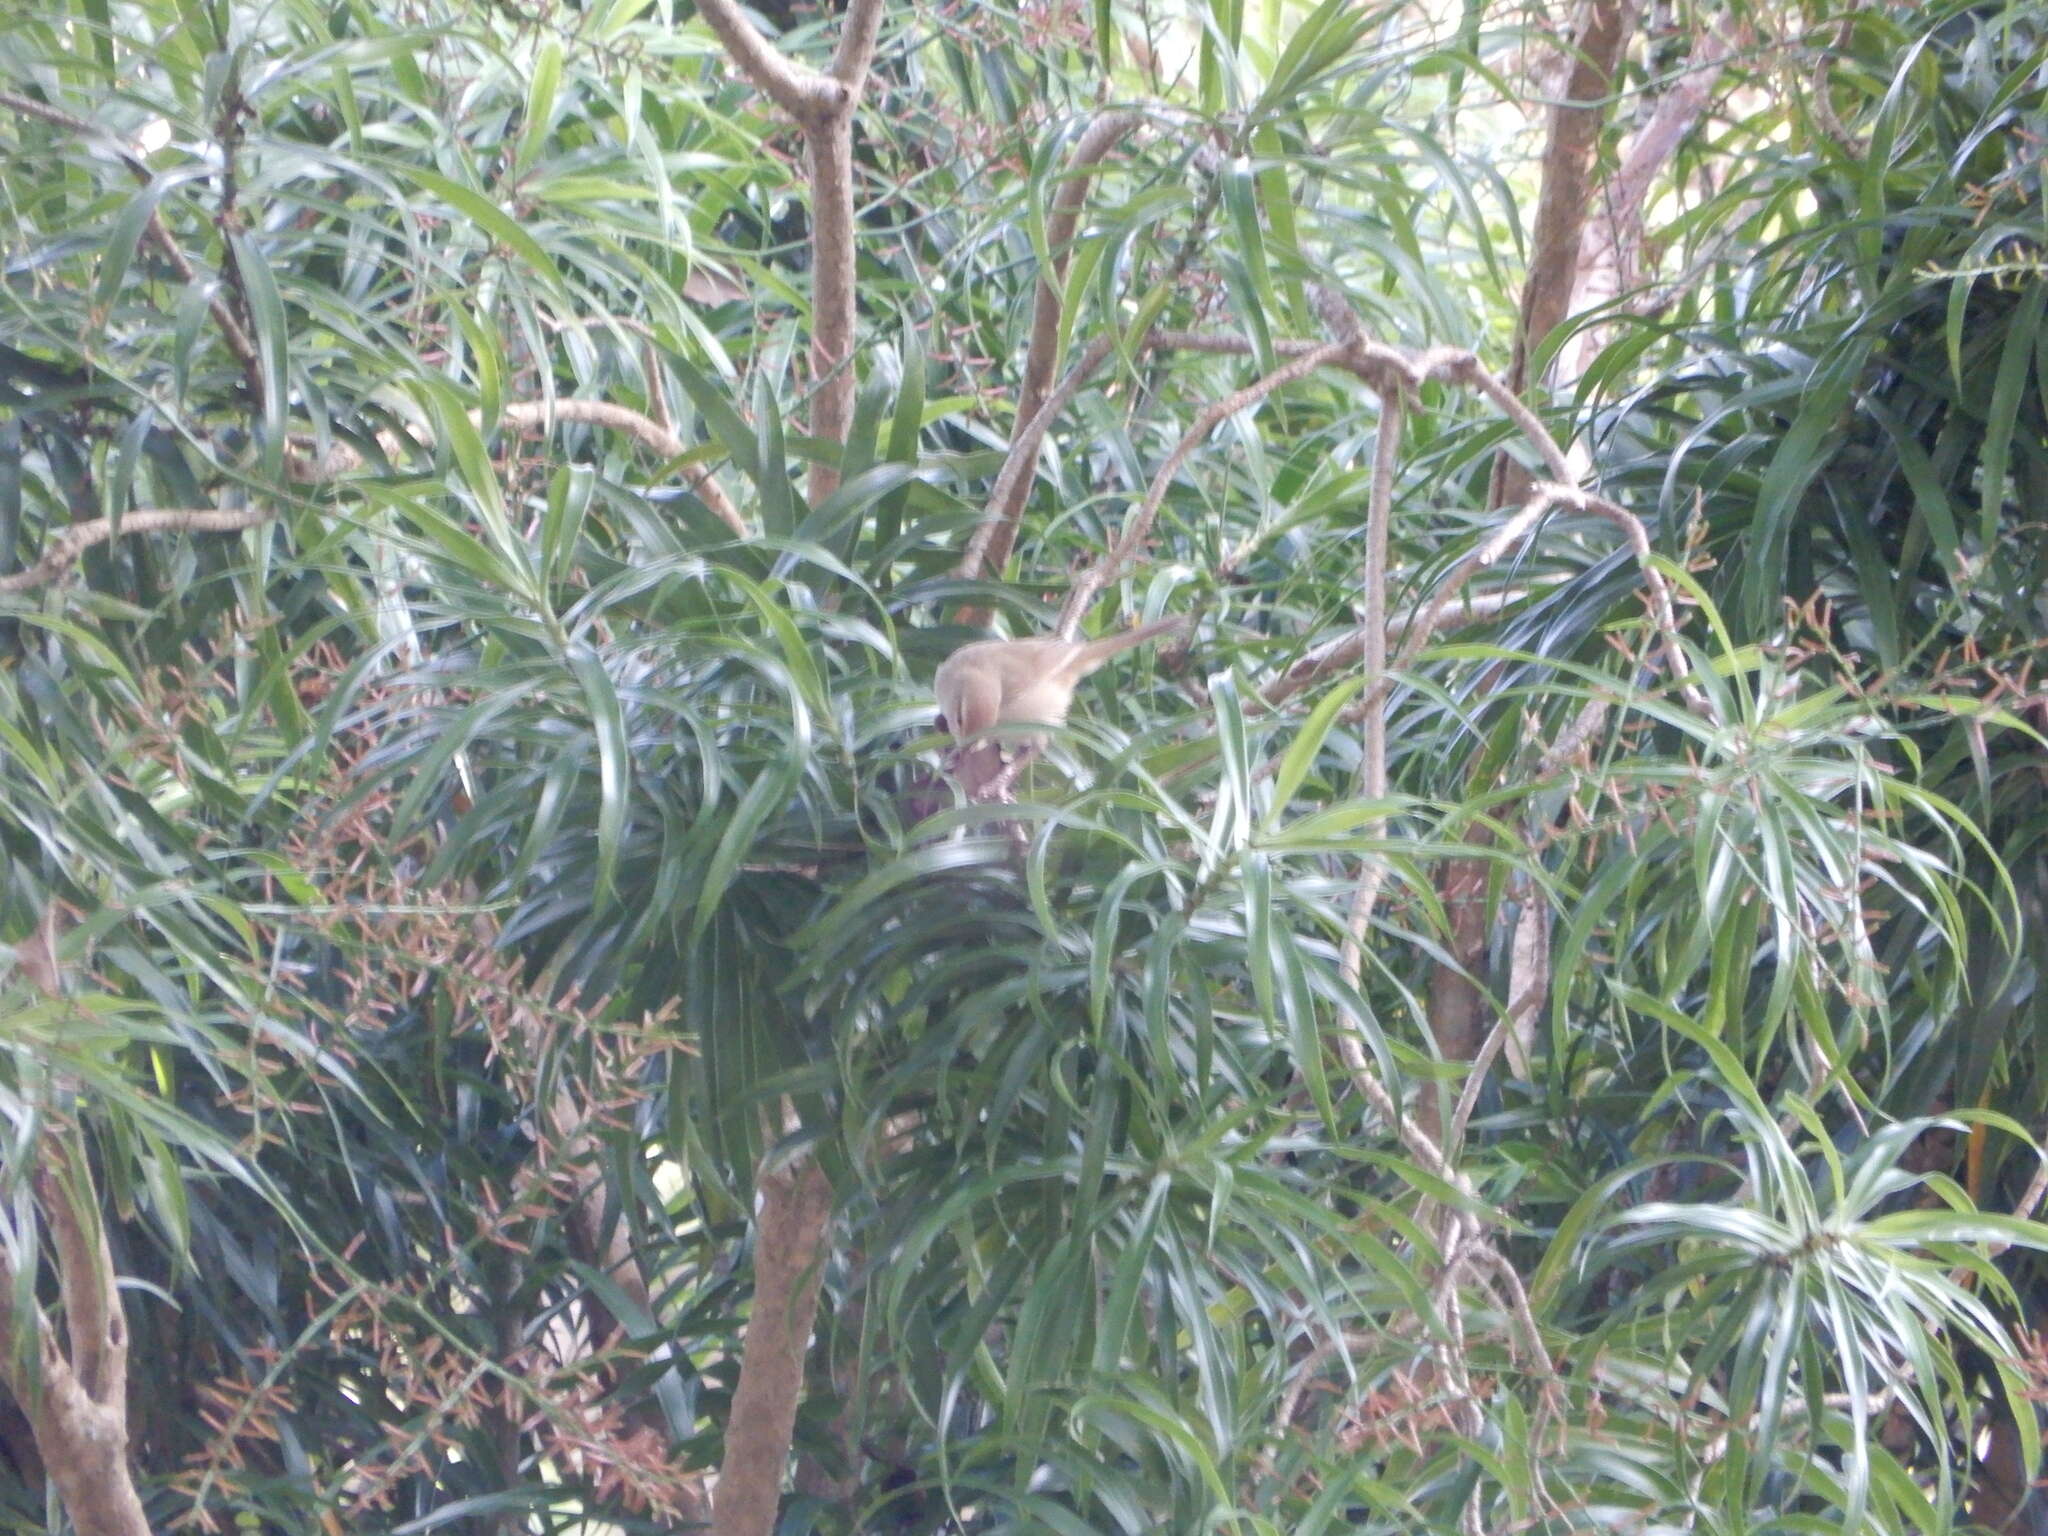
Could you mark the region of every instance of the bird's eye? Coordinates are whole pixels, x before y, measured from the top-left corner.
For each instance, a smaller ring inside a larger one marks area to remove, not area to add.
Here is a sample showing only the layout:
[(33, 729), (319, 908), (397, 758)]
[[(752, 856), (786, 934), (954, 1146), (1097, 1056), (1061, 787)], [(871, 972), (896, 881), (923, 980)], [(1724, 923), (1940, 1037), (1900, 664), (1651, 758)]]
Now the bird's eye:
[(936, 715), (934, 724), (937, 731), (951, 734), (945, 715), (941, 713)]

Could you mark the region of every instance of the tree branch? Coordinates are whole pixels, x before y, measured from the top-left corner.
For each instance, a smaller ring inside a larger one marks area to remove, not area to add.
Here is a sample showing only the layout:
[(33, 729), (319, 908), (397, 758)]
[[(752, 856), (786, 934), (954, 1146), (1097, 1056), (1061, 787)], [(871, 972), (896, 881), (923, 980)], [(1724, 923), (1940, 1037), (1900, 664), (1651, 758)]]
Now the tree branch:
[(1275, 390), (1303, 378), (1351, 351), (1353, 342), (1329, 342), (1304, 353), (1253, 383), (1204, 409), (1162, 464), (1139, 508), (1128, 518), (1122, 536), (1103, 558), (1076, 580), (1062, 609), (1056, 633), (1069, 640), (1077, 633), (1080, 621), (1095, 597), (1119, 576), (1148, 537), (1163, 500), (1181, 466), (1222, 421), (1258, 403)]
[(1473, 353), (1460, 349), (1431, 349), (1418, 361), (1424, 376), (1441, 378), (1473, 387), (1503, 412), (1540, 454), (1551, 477), (1558, 482), (1568, 484), (1576, 479), (1566, 454), (1535, 411), (1527, 405), (1507, 383), (1484, 367)]
[(1647, 532), (1640, 519), (1617, 504), (1602, 497), (1561, 485), (1543, 489), (1561, 493), (1559, 499), (1575, 508), (1606, 519), (1622, 530), (1637, 558), (1650, 599), (1653, 619), (1660, 633), (1667, 666), (1688, 704), (1704, 719), (1713, 720), (1719, 718), (1707, 695), (1696, 684), (1691, 664), (1683, 648), (1668, 583), (1654, 565)]
[[(50, 1252), (70, 1345), (68, 1360), (30, 1282), (25, 1305), (16, 1307), (22, 1288), (4, 1245), (0, 1245), (0, 1382), (23, 1412), (40, 1459), (77, 1536), (151, 1536), (128, 1462), (127, 1377), (128, 1332), (112, 1257), (85, 1155), (74, 1126), (67, 1146), (55, 1121), (46, 1118), (34, 1146), (33, 1189), (50, 1237)], [(20, 1339), (16, 1327), (24, 1325), (31, 1337)]]
[[(794, 65), (755, 31), (732, 0), (697, 0), (701, 12), (742, 67), (798, 121), (806, 140), (812, 219), (811, 394), (807, 425), (811, 438), (843, 448), (855, 401), (856, 267), (852, 127), (879, 34), (882, 0), (850, 0), (829, 75)], [(713, 1536), (767, 1536), (774, 1524), (802, 1384), (805, 1350), (816, 1313), (832, 1200), (831, 1184), (812, 1156), (798, 1167), (760, 1175), (754, 1260), (755, 1299), (741, 1347), (741, 1372), (726, 1430), (726, 1450), (714, 1503)], [(812, 465), (806, 488), (814, 506), (828, 497), (841, 481), (836, 461)]]
[(712, 1536), (770, 1536), (775, 1523), (803, 1377), (806, 1349), (816, 1314), (825, 1260), (825, 1236), (834, 1200), (829, 1179), (814, 1156), (806, 1155), (797, 1165), (759, 1175), (753, 1257), (754, 1297), (741, 1348), (740, 1375), (725, 1429), (725, 1451), (714, 1496)]
[(80, 1177), (80, 1159), (51, 1132), (46, 1134), (34, 1182), (49, 1230), (65, 1320), (71, 1367), (81, 1389), (97, 1403), (125, 1403), (126, 1326), (116, 1288), (117, 1280), (92, 1201), (91, 1181)]
[(715, 32), (731, 58), (763, 92), (801, 123), (834, 110), (847, 95), (847, 82), (820, 73), (791, 59), (754, 27), (734, 0), (697, 0), (697, 12)]
[[(1376, 699), (1386, 691), (1386, 562), (1394, 473), (1403, 421), (1403, 396), (1395, 390), (1381, 398), (1381, 420), (1376, 438), (1367, 514), (1366, 556), (1361, 577), (1361, 653), (1367, 698)], [(1364, 947), (1377, 897), (1385, 877), (1385, 860), (1370, 856), (1363, 862), (1339, 953), (1339, 974), (1356, 990), (1362, 991)], [(1411, 1126), (1416, 1136), (1423, 1133), (1407, 1117), (1399, 1116), (1372, 1066), (1363, 1041), (1363, 1020), (1348, 1017), (1338, 1037), (1338, 1051), (1354, 1084), (1390, 1125)], [(1356, 779), (1359, 796), (1369, 801), (1383, 799), (1387, 791), (1384, 711), (1374, 708), (1362, 712), (1361, 756)], [(1376, 836), (1383, 822), (1377, 819), (1361, 831), (1364, 836)], [(1431, 1147), (1439, 1165), (1443, 1155)]]
[(34, 565), (0, 578), (0, 593), (14, 592), (50, 582), (66, 573), (86, 549), (129, 535), (164, 530), (201, 531), (233, 531), (254, 527), (270, 520), (275, 514), (267, 508), (224, 509), (137, 509), (118, 519), (100, 518), (66, 526), (50, 538), (48, 546)]
[[(551, 400), (505, 402), (501, 420), (518, 430), (545, 432), (557, 421), (593, 425), (623, 432), (667, 460), (686, 454), (688, 447), (668, 426), (641, 412), (609, 402), (578, 399)], [(347, 443), (334, 442), (318, 460), (297, 449), (311, 440), (299, 435), (286, 459), (287, 474), (303, 483), (323, 483), (360, 468), (367, 462), (363, 454)], [(683, 487), (700, 498), (739, 538), (750, 536), (744, 518), (713, 476), (710, 466), (701, 464), (684, 471)], [(387, 457), (396, 458), (405, 446), (405, 437), (390, 431), (378, 433), (378, 444)], [(480, 428), (484, 427), (481, 411), (471, 411), (468, 418)], [(413, 445), (425, 449), (424, 441)]]
[[(698, 9), (732, 56), (761, 89), (797, 119), (806, 141), (812, 222), (811, 396), (807, 428), (814, 439), (843, 446), (857, 387), (852, 363), (856, 318), (852, 121), (862, 95), (881, 20), (882, 0), (851, 0), (829, 74), (821, 73), (791, 60), (755, 29), (733, 0), (700, 0)], [(806, 487), (813, 504), (823, 500), (839, 483), (838, 465), (820, 462), (812, 465)]]
[[(1312, 649), (1266, 685), (1258, 695), (1265, 708), (1275, 708), (1328, 677), (1350, 669), (1361, 661), (1366, 651), (1366, 629), (1362, 623), (1334, 639)], [(1442, 607), (1435, 608), (1437, 629), (1467, 624), (1497, 615), (1509, 607), (1532, 596), (1532, 588), (1514, 587), (1464, 596), (1457, 614), (1446, 616)], [(1431, 623), (1422, 604), (1388, 618), (1384, 635), (1388, 642), (1411, 634), (1418, 624)]]
[(1058, 284), (1064, 277), (1072, 241), (1093, 175), (1098, 164), (1143, 121), (1136, 112), (1111, 112), (1096, 119), (1081, 135), (1068, 162), (1063, 183), (1055, 196), (1046, 222), (1045, 237), (1052, 268), (1039, 277), (1016, 418), (1028, 422), (1042, 403), (1052, 375), (1063, 299)]
[[(812, 330), (809, 353), (812, 390), (807, 423), (811, 436), (820, 442), (844, 446), (858, 386), (853, 360), (857, 305), (851, 110), (806, 129), (812, 198)], [(811, 464), (806, 489), (813, 506), (823, 501), (839, 484), (839, 465), (820, 461)]]
[[(1573, 64), (1563, 99), (1551, 108), (1538, 205), (1508, 380), (1510, 391), (1522, 395), (1536, 384), (1530, 373), (1535, 352), (1570, 312), (1587, 209), (1592, 205), (1592, 173), (1598, 141), (1635, 10), (1630, 0), (1591, 0), (1573, 50)], [(1503, 452), (1495, 462), (1489, 506), (1501, 507), (1525, 500), (1529, 477)], [(1553, 478), (1572, 479), (1553, 470)]]
[(962, 580), (976, 580), (986, 571), (1000, 571), (1007, 559), (1040, 447), (1053, 422), (1109, 356), (1114, 344), (1108, 336), (1099, 336), (1082, 351), (1057, 389), (1041, 403), (1020, 432), (1014, 437), (990, 495), (988, 509), (974, 533), (955, 573)]
[[(831, 75), (848, 88), (856, 100), (864, 86), (875, 52), (883, 9), (882, 0), (851, 0), (830, 67)], [(850, 100), (847, 105), (849, 115), (854, 103)]]
[[(954, 574), (966, 581), (999, 571), (1009, 557), (1037, 454), (1053, 422), (1114, 349), (1113, 337), (1098, 336), (1079, 356), (1058, 388), (1041, 404), (1012, 442), (989, 498), (988, 508)], [(1376, 389), (1386, 386), (1391, 376), (1413, 385), (1422, 377), (1407, 354), (1359, 335), (1345, 344), (1341, 355), (1324, 361), (1346, 369)], [(1133, 351), (1182, 350), (1249, 357), (1255, 349), (1246, 338), (1219, 333), (1155, 329), (1133, 343)], [(1297, 339), (1276, 340), (1274, 350), (1281, 356), (1297, 359), (1328, 348), (1329, 344)]]
[[(1602, 308), (1638, 282), (1644, 212), (1651, 184), (1709, 105), (1735, 45), (1735, 28), (1726, 17), (1700, 39), (1683, 78), (1659, 99), (1651, 117), (1633, 137), (1616, 173), (1606, 181), (1579, 268), (1572, 310), (1582, 314)], [(1566, 366), (1566, 380), (1577, 380), (1601, 350), (1612, 325), (1597, 323), (1574, 336)]]
[(1050, 400), (1047, 391), (1055, 362), (1062, 301), (1058, 280), (1064, 276), (1070, 246), (1094, 168), (1141, 119), (1137, 113), (1121, 112), (1101, 116), (1083, 133), (1068, 162), (1065, 181), (1054, 200), (1045, 230), (1051, 270), (1039, 278), (1014, 420), (1020, 424), (990, 496), (986, 515), (976, 530), (956, 574), (967, 581), (1003, 569), (1013, 548), (1032, 478), (1029, 472), (1048, 427), (1076, 390), (1100, 366), (1114, 344), (1106, 334), (1095, 338)]
[[(0, 594), (46, 584), (66, 573), (86, 549), (132, 534), (171, 530), (207, 532), (234, 531), (262, 525), (276, 514), (267, 508), (238, 509), (136, 509), (115, 520), (103, 518), (70, 525), (54, 534), (42, 556), (31, 567), (0, 577)], [(503, 408), (503, 421), (520, 430), (545, 430), (556, 421), (589, 424), (623, 432), (667, 460), (686, 453), (689, 447), (668, 428), (638, 411), (608, 402), (567, 399), (550, 402), (508, 402)], [(317, 460), (296, 451), (287, 455), (287, 472), (302, 483), (320, 484), (364, 466), (364, 454), (346, 443), (335, 443)], [(686, 471), (683, 484), (741, 539), (750, 536), (744, 519), (704, 464)], [(398, 436), (386, 433), (379, 436), (387, 454), (396, 455), (402, 445)], [(481, 426), (480, 412), (470, 416)]]
[[(503, 407), (503, 420), (518, 428), (544, 431), (555, 421), (595, 425), (626, 433), (664, 459), (674, 459), (688, 451), (688, 446), (668, 427), (648, 415), (617, 404), (593, 400), (559, 399), (549, 402), (507, 402)], [(744, 519), (706, 464), (685, 472), (684, 488), (699, 498), (739, 539), (751, 536)]]

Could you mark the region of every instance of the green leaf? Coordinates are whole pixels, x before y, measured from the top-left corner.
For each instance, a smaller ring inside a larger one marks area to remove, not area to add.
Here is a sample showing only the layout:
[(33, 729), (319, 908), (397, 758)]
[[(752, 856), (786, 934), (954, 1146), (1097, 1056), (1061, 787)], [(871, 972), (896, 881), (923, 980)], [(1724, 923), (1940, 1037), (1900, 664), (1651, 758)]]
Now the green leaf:
[(410, 181), (443, 201), (457, 214), (471, 222), (523, 262), (528, 272), (556, 296), (567, 297), (562, 276), (547, 252), (523, 226), (487, 197), (438, 173), (416, 166), (387, 160), (381, 163), (394, 175)]
[(273, 481), (281, 476), (286, 437), (285, 405), (288, 383), (289, 329), (283, 304), (268, 263), (246, 235), (230, 231), (229, 240), (235, 256), (235, 274), (247, 301), (253, 341), (260, 359), (262, 378), (262, 462), (264, 475)]
[(1282, 756), (1275, 774), (1263, 831), (1270, 833), (1279, 828), (1340, 714), (1363, 687), (1365, 680), (1361, 674), (1343, 680), (1320, 699)]
[(549, 37), (542, 41), (537, 53), (528, 87), (520, 134), (513, 162), (514, 176), (523, 176), (534, 164), (547, 140), (553, 120), (555, 101), (562, 75), (562, 50), (557, 38)]
[(632, 783), (631, 762), (623, 710), (609, 676), (597, 656), (582, 644), (572, 644), (565, 657), (589, 707), (598, 750), (599, 772), (599, 811), (597, 827), (597, 861), (594, 884), (596, 905), (601, 912), (616, 897), (615, 880)]

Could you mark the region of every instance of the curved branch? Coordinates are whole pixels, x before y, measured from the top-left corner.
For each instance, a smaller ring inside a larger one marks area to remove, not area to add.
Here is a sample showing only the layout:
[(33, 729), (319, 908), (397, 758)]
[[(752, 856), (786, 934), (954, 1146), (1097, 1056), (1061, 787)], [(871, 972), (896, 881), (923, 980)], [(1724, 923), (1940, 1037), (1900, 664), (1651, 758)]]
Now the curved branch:
[[(1362, 624), (1309, 651), (1266, 685), (1257, 696), (1266, 708), (1275, 708), (1331, 675), (1342, 672), (1359, 663), (1366, 651), (1365, 629)], [(1455, 615), (1445, 615), (1439, 607), (1435, 621), (1437, 629), (1489, 619), (1540, 591), (1538, 586), (1505, 588), (1464, 596)], [(1390, 641), (1411, 634), (1417, 625), (1430, 622), (1422, 604), (1388, 618), (1385, 637)]]
[(69, 525), (54, 535), (39, 560), (23, 570), (0, 578), (0, 593), (14, 592), (50, 582), (66, 573), (86, 549), (132, 534), (173, 529), (187, 531), (234, 531), (262, 525), (276, 515), (266, 507), (228, 510), (210, 509), (135, 509), (119, 519), (101, 518)]
[(1695, 683), (1693, 670), (1681, 642), (1669, 585), (1653, 563), (1652, 550), (1644, 524), (1633, 514), (1606, 498), (1567, 487), (1544, 487), (1563, 493), (1559, 498), (1575, 508), (1606, 519), (1622, 529), (1642, 570), (1644, 583), (1649, 592), (1653, 619), (1660, 631), (1665, 660), (1685, 699), (1703, 718), (1712, 720), (1718, 717), (1707, 696)]
[[(554, 421), (596, 425), (623, 432), (665, 459), (674, 459), (688, 451), (688, 447), (670, 428), (637, 410), (603, 401), (568, 399), (549, 402), (507, 402), (503, 407), (503, 420), (519, 428), (544, 430)], [(684, 488), (696, 496), (740, 538), (749, 538), (749, 530), (740, 512), (713, 476), (710, 466), (698, 465), (685, 473)]]
[(846, 82), (814, 70), (788, 57), (750, 22), (734, 0), (697, 0), (696, 10), (718, 36), (728, 54), (763, 92), (802, 123), (836, 110), (849, 96)]
[(546, 430), (554, 421), (603, 426), (625, 433), (664, 458), (676, 458), (687, 451), (687, 445), (668, 428), (641, 412), (608, 402), (576, 399), (562, 399), (537, 402), (507, 402), (502, 408), (503, 420), (517, 428)]
[[(1106, 359), (1114, 345), (1112, 338), (1099, 335), (1080, 355), (1059, 387), (1047, 396), (1013, 440), (990, 496), (988, 508), (954, 574), (971, 581), (1000, 570), (1008, 560), (1038, 451), (1053, 421)], [(1280, 356), (1298, 359), (1319, 353), (1319, 362), (1344, 368), (1378, 391), (1391, 387), (1395, 381), (1413, 386), (1424, 378), (1413, 359), (1401, 351), (1358, 335), (1338, 343), (1339, 355), (1329, 356), (1331, 344), (1294, 339), (1277, 340), (1273, 348)], [(1223, 355), (1250, 356), (1255, 349), (1246, 338), (1223, 333), (1156, 329), (1135, 341), (1133, 351), (1184, 350)], [(1451, 354), (1477, 365), (1470, 353)]]
[(1416, 361), (1424, 376), (1442, 378), (1475, 388), (1504, 413), (1539, 452), (1552, 479), (1567, 485), (1576, 478), (1565, 452), (1540, 418), (1507, 383), (1482, 365), (1474, 353), (1460, 349), (1432, 349)]
[[(1095, 166), (1142, 120), (1136, 112), (1117, 112), (1098, 118), (1081, 136), (1068, 163), (1065, 182), (1056, 196), (1045, 228), (1051, 275), (1040, 274), (1015, 417), (1022, 427), (1013, 441), (989, 501), (988, 511), (960, 565), (959, 575), (972, 581), (986, 571), (1000, 571), (1011, 555), (1031, 479), (1024, 471), (1033, 462), (1051, 417), (1046, 414), (1063, 300), (1057, 282), (1064, 274), (1070, 245)], [(1060, 392), (1067, 397), (1108, 355), (1108, 339), (1098, 336), (1081, 363), (1075, 364)]]
[(1440, 623), (1443, 612), (1475, 575), (1500, 560), (1552, 509), (1562, 507), (1603, 518), (1621, 528), (1639, 564), (1664, 659), (1688, 704), (1709, 721), (1717, 717), (1711, 702), (1695, 681), (1693, 668), (1684, 651), (1668, 583), (1655, 566), (1647, 532), (1640, 520), (1613, 502), (1569, 485), (1539, 482), (1530, 499), (1479, 546), (1455, 565), (1419, 612), (1391, 669), (1339, 718), (1355, 722), (1379, 707), (1395, 676), (1410, 666)]

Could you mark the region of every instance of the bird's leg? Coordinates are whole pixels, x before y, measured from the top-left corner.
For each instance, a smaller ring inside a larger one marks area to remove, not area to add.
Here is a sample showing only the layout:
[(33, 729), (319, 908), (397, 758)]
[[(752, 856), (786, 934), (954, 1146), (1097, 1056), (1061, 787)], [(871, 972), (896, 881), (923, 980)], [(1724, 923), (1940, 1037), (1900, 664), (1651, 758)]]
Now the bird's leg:
[(1037, 743), (1028, 743), (1004, 765), (1001, 771), (984, 785), (977, 797), (987, 803), (1012, 803), (1014, 783), (1025, 766), (1038, 752)]

